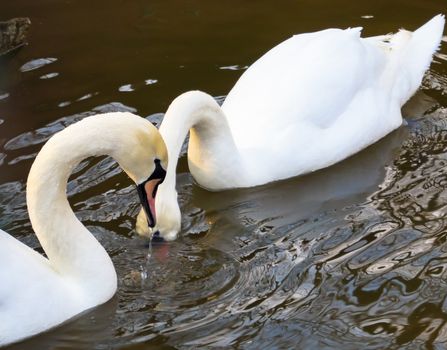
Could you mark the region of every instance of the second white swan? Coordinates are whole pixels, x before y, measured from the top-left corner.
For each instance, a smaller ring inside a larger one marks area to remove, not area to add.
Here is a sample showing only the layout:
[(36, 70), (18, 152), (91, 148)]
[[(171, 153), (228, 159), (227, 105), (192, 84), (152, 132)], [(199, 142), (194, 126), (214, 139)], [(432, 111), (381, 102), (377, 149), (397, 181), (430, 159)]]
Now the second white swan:
[[(395, 34), (361, 39), (361, 28), (333, 29), (297, 35), (283, 42), (269, 51), (244, 72), (220, 107), (212, 97), (202, 92), (192, 91), (180, 95), (169, 106), (160, 129), (167, 146), (170, 160), (167, 177), (160, 190), (164, 197), (156, 202), (157, 213), (162, 219), (158, 228), (162, 236), (168, 240), (175, 239), (180, 227), (180, 216), (175, 189), (177, 159), (186, 136), (190, 132), (188, 159), (190, 172), (199, 185), (211, 190), (254, 186), (314, 171), (341, 161), (380, 139), (402, 124), (401, 107), (417, 90), (435, 52), (440, 44), (445, 20), (443, 15), (438, 15), (414, 32), (402, 30)], [(145, 231), (144, 218), (140, 215), (138, 229), (141, 233)]]

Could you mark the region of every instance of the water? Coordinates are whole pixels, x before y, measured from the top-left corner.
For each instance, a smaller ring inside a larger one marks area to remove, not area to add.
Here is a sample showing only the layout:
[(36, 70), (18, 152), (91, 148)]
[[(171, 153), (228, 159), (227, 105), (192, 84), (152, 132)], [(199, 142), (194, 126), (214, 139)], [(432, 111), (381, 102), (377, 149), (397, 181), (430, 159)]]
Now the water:
[[(139, 206), (135, 188), (114, 162), (106, 158), (85, 160), (74, 172), (68, 186), (68, 195), (75, 212), (111, 255), (119, 276), (119, 290), (113, 299), (54, 330), (11, 347), (15, 349), (192, 349), (203, 347), (254, 349), (264, 348), (343, 349), (443, 349), (447, 347), (447, 244), (446, 240), (447, 186), (447, 46), (445, 42), (418, 94), (403, 108), (408, 124), (361, 153), (333, 167), (305, 176), (252, 189), (210, 193), (195, 185), (187, 170), (185, 155), (180, 160), (177, 179), (184, 226), (177, 242), (153, 244), (148, 258), (148, 243), (132, 231)], [(0, 4), (2, 19), (28, 15), (33, 23), (28, 45), (11, 58), (0, 62), (0, 227), (41, 252), (29, 223), (25, 203), (25, 181), (32, 160), (46, 139), (61, 128), (92, 113), (121, 110), (133, 111), (159, 124), (170, 100), (187, 89), (202, 89), (222, 100), (242, 71), (266, 50), (293, 34), (331, 27), (364, 26), (365, 35), (383, 34), (401, 28), (414, 29), (438, 12), (447, 12), (445, 1), (340, 1), (335, 5), (328, 1), (273, 2), (269, 0), (255, 2), (155, 1), (96, 1), (92, 3), (41, 1), (37, 4), (23, 0)]]

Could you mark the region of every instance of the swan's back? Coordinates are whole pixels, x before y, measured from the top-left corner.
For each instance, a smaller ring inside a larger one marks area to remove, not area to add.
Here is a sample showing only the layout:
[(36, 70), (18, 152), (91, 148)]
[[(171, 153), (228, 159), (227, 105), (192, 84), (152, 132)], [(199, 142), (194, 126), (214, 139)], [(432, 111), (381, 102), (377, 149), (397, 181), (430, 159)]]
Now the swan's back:
[[(438, 47), (442, 34), (445, 18), (440, 14), (413, 33), (402, 31), (394, 36), (365, 39), (360, 38), (361, 27), (346, 30), (332, 29), (294, 36), (273, 48), (252, 65), (241, 77), (229, 94), (222, 107), (227, 117), (236, 142), (240, 148), (253, 148), (269, 140), (288, 146), (294, 143), (293, 136), (300, 137), (300, 129), (310, 133), (314, 130), (328, 129), (335, 126), (342, 116), (346, 117), (346, 113), (351, 107), (351, 118), (364, 118), (362, 110), (352, 110), (355, 100), (368, 91), (372, 100), (362, 106), (366, 110), (376, 110), (381, 123), (387, 123), (387, 114), (390, 115), (390, 126), (396, 127), (395, 117), (401, 106), (417, 89), (434, 53)], [(384, 132), (390, 132), (389, 127), (385, 127)]]
[[(302, 124), (322, 128), (329, 128), (346, 108), (359, 90), (373, 83), (384, 68), (386, 61), (385, 55), (380, 51), (366, 46), (359, 40), (361, 28), (347, 30), (331, 29), (320, 32), (298, 35), (285, 41), (268, 52), (250, 67), (241, 77), (229, 94), (223, 105), (223, 109), (228, 119), (237, 143), (244, 147), (258, 144), (261, 140)], [(246, 137), (249, 129), (252, 138)]]

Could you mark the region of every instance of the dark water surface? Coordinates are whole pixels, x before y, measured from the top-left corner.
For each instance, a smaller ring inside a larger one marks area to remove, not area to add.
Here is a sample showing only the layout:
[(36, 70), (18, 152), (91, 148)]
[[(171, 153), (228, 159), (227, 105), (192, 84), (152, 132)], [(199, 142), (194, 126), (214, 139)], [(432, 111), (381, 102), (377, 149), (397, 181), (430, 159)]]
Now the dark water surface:
[[(178, 186), (183, 216), (183, 228), (178, 241), (153, 246), (146, 271), (147, 243), (132, 231), (139, 204), (133, 184), (110, 159), (87, 160), (74, 172), (67, 190), (75, 212), (111, 254), (119, 276), (119, 290), (111, 301), (50, 332), (17, 344), (13, 349), (192, 349), (203, 347), (254, 349), (398, 349), (447, 349), (447, 37), (423, 83), (422, 89), (404, 108), (408, 124), (356, 156), (326, 170), (294, 179), (251, 189), (212, 193), (195, 186), (182, 156), (178, 171)], [(414, 29), (439, 12), (447, 12), (446, 0), (378, 1), (101, 1), (0, 1), (0, 20), (18, 16), (30, 16), (32, 23), (28, 46), (0, 63), (0, 227), (32, 247), (40, 249), (29, 223), (25, 203), (25, 180), (33, 159), (45, 140), (62, 127), (93, 113), (128, 109), (159, 123), (171, 99), (188, 89), (202, 89), (222, 100), (245, 68), (267, 50), (293, 34), (331, 27), (363, 26), (365, 35), (383, 34), (401, 28)]]

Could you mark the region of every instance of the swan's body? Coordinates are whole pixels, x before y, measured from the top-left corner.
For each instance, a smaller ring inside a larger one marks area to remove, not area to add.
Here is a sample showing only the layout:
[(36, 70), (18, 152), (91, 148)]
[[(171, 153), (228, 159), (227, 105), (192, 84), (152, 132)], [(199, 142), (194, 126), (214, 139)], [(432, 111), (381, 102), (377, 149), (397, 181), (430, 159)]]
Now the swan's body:
[(111, 113), (87, 118), (71, 126), (52, 137), (41, 150), (31, 168), (27, 184), (27, 204), (32, 225), (39, 240), (49, 259), (47, 259), (0, 229), (0, 346), (14, 342), (49, 329), (88, 309), (105, 302), (113, 296), (117, 287), (117, 277), (111, 259), (99, 243), (74, 215), (66, 198), (66, 185), (68, 177), (75, 166), (86, 157), (100, 155), (112, 155), (136, 183), (143, 183), (155, 171), (154, 158), (161, 159), (164, 165), (167, 155), (163, 141), (155, 127), (144, 119), (128, 113)]
[[(319, 32), (296, 35), (273, 48), (252, 65), (238, 80), (221, 107), (207, 94), (197, 91), (188, 92), (176, 98), (167, 111), (160, 129), (167, 146), (170, 159), (167, 180), (159, 189), (166, 193), (164, 200), (157, 201), (157, 212), (162, 215), (178, 211), (175, 189), (176, 160), (186, 135), (190, 131), (188, 158), (190, 171), (199, 185), (211, 190), (254, 186), (310, 172), (329, 166), (350, 156), (378, 140), (402, 124), (401, 106), (415, 93), (440, 43), (444, 25), (444, 16), (438, 15), (413, 33), (402, 30), (394, 35), (366, 38), (360, 38), (361, 28), (324, 30)], [(163, 232), (172, 232), (164, 238), (173, 239), (180, 228), (179, 221), (163, 228)]]

